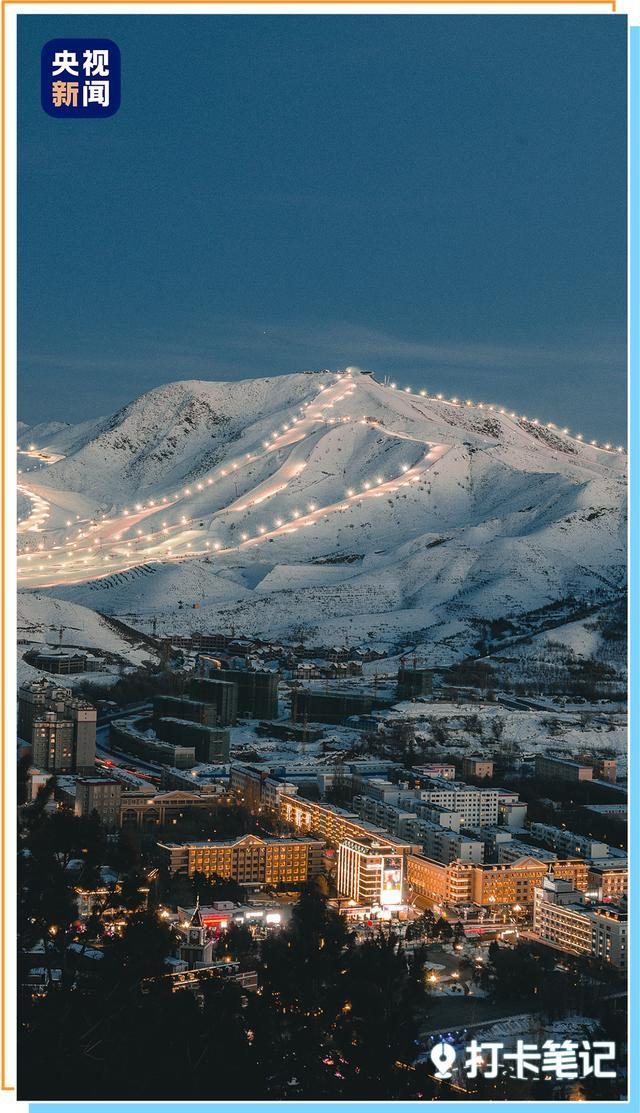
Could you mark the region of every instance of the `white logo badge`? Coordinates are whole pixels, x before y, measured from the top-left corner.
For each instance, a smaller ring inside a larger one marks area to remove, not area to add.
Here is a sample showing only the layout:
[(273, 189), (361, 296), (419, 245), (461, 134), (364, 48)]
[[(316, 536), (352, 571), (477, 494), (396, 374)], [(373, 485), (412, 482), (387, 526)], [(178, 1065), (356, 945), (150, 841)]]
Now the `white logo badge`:
[(436, 1044), (431, 1050), (430, 1057), (436, 1069), (435, 1077), (442, 1080), (451, 1078), (451, 1069), (456, 1059), (456, 1051), (451, 1045), (443, 1041), (439, 1044)]

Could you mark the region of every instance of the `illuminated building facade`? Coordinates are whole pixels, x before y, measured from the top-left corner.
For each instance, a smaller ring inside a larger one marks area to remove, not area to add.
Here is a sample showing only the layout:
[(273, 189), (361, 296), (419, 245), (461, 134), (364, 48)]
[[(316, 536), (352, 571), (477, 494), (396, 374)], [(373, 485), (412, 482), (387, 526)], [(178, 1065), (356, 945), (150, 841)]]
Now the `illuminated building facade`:
[(310, 832), (335, 848), (348, 839), (358, 839), (376, 836), (395, 848), (395, 853), (404, 854), (414, 848), (417, 844), (388, 835), (362, 819), (356, 814), (331, 804), (324, 804), (302, 798), (290, 793), (280, 794), (278, 813), (281, 820), (301, 832)]
[(437, 903), (472, 903), (480, 905), (507, 904), (532, 904), (535, 887), (540, 885), (552, 867), (557, 877), (571, 881), (575, 888), (585, 892), (588, 885), (588, 865), (584, 860), (547, 863), (533, 857), (524, 857), (507, 864), (475, 864), (456, 861), (447, 865), (432, 860), (422, 855), (410, 854), (407, 864), (407, 880), (417, 894)]
[(348, 838), (339, 846), (337, 883), (339, 892), (352, 899), (358, 904), (367, 907), (393, 908), (401, 905), (403, 897), (403, 858), (395, 847), (371, 837), (355, 839)]
[(550, 876), (544, 878), (542, 884), (534, 889), (533, 931), (541, 940), (569, 953), (588, 954), (621, 971), (627, 970), (627, 908), (611, 905), (587, 904), (583, 893), (577, 891), (570, 881)]
[(306, 881), (320, 873), (323, 867), (323, 842), (309, 838), (262, 838), (249, 834), (238, 838), (218, 842), (158, 843), (159, 848), (164, 853), (170, 873), (191, 875), (201, 873), (208, 877), (217, 876), (244, 884), (295, 884)]

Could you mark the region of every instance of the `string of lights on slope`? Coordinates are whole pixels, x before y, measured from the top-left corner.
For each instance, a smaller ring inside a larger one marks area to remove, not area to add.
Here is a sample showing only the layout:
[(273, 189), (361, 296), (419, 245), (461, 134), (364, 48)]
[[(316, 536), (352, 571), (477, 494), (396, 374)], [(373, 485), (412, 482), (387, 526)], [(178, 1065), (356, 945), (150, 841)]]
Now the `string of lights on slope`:
[[(173, 525), (163, 522), (159, 530), (146, 534), (138, 527), (133, 538), (124, 542), (124, 553), (111, 544), (111, 552), (101, 557), (102, 567), (96, 565), (103, 542), (96, 537), (93, 544), (84, 546), (77, 543), (90, 539), (90, 534), (110, 524), (120, 523), (121, 529), (112, 540), (121, 541), (123, 534), (147, 516), (203, 491), (218, 481), (234, 475), (248, 464), (258, 462), (275, 450), (300, 443), (323, 427), (348, 423), (373, 424), (389, 435), (415, 440), (408, 435), (393, 433), (371, 418), (327, 415), (336, 403), (353, 394), (357, 386), (350, 368), (333, 382), (319, 387), (317, 398), (300, 406), (298, 413), (262, 441), (263, 452), (248, 452), (202, 480), (171, 494), (123, 509), (120, 519), (102, 515), (101, 521), (75, 518), (80, 527), (74, 541), (66, 537), (63, 545), (54, 545), (45, 555), (42, 541), (32, 552), (27, 548), (20, 554), (19, 565), (32, 564), (24, 571), (19, 571), (19, 579), (48, 580), (38, 586), (51, 586), (50, 578), (56, 566), (35, 561), (54, 561), (53, 552), (64, 551), (68, 558), (58, 563), (57, 572), (73, 571), (79, 575), (79, 581), (70, 580), (65, 576), (65, 582), (82, 582), (90, 578), (99, 578), (126, 571), (154, 560), (180, 560), (191, 557), (231, 552), (314, 524), (331, 513), (344, 511), (363, 498), (378, 497), (423, 478), (423, 473), (449, 446), (433, 445), (418, 465), (403, 464), (400, 474), (386, 481), (382, 475), (364, 482), (359, 490), (348, 488), (342, 501), (318, 508), (314, 502), (308, 503), (305, 511), (294, 510), (291, 519), (277, 517), (271, 526), (261, 525), (253, 536), (244, 531), (237, 544), (224, 546), (220, 541), (206, 541), (203, 548), (193, 548), (193, 542), (185, 543), (185, 551), (176, 552), (173, 547), (161, 548), (173, 533), (183, 533), (192, 520), (185, 515)], [(418, 400), (427, 399), (452, 407), (472, 408), (505, 416), (524, 426), (544, 428), (579, 442), (584, 441), (582, 434), (572, 435), (568, 428), (559, 429), (553, 422), (544, 423), (493, 404), (458, 399), (405, 387), (400, 392)], [(20, 528), (39, 532), (50, 513), (47, 501), (21, 483), (19, 490), (34, 503), (30, 516), (20, 524)], [(286, 482), (255, 498), (230, 504), (223, 511), (242, 511), (258, 504), (287, 488)], [(624, 453), (624, 447), (590, 441), (588, 446), (607, 453)], [(319, 396), (340, 386), (344, 385), (344, 392), (324, 403)], [(291, 479), (307, 466), (302, 462), (294, 467)], [(388, 390), (399, 390), (397, 383), (389, 383)], [(311, 428), (300, 427), (305, 420), (312, 422)], [(36, 447), (30, 444), (29, 451), (37, 456)], [(67, 519), (66, 524), (70, 528), (74, 521)], [(89, 564), (95, 569), (90, 575)]]

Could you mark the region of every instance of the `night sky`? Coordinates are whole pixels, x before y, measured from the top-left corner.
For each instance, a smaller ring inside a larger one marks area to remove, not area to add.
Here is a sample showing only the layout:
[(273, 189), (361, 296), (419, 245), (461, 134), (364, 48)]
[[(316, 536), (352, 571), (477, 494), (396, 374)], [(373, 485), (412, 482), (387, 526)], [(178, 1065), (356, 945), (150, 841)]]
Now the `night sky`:
[[(110, 412), (153, 386), (179, 378), (233, 379), (352, 364), (390, 375), (401, 384), (498, 403), (604, 440), (626, 439), (626, 20), (620, 16), (155, 16), (47, 17), (19, 16), (20, 113), (19, 118), (19, 417), (29, 423), (47, 419), (78, 420)], [(55, 120), (40, 107), (39, 55), (46, 40), (66, 35), (108, 37), (118, 42), (122, 57), (122, 108), (107, 120)]]

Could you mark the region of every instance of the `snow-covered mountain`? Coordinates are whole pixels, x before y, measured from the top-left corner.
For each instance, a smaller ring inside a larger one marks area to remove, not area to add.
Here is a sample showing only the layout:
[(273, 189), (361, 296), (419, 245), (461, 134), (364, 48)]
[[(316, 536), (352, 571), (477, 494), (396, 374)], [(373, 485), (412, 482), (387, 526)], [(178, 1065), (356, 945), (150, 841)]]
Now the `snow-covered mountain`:
[(470, 652), (491, 619), (524, 616), (554, 604), (561, 618), (619, 597), (624, 588), (626, 561), (626, 457), (495, 406), (401, 392), (355, 370), (339, 376), (327, 371), (232, 383), (178, 382), (151, 391), (106, 419), (56, 431), (34, 444), (37, 452), (62, 459), (21, 476), (20, 583), (104, 612), (131, 615), (141, 627), (155, 616), (158, 630), (234, 628), (239, 631), (287, 638), (304, 625), (313, 641), (421, 645), (434, 660), (444, 662)]

